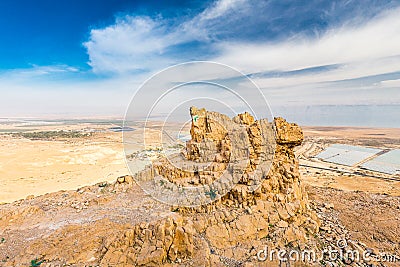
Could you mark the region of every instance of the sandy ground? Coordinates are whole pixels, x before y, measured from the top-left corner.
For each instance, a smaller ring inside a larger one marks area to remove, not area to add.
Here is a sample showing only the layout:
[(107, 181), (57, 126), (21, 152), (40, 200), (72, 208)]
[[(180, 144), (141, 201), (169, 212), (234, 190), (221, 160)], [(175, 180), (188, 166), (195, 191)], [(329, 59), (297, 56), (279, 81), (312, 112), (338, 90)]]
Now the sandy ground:
[(123, 148), (120, 140), (122, 134), (114, 133), (109, 133), (105, 134), (97, 134), (86, 139), (45, 141), (43, 140), (31, 140), (23, 138), (15, 138), (8, 135), (0, 136), (0, 185), (2, 189), (0, 192), (0, 202), (8, 202), (22, 198), (31, 195), (39, 195), (50, 192), (73, 189), (102, 181), (114, 181), (116, 177), (123, 175), (128, 174), (124, 161)]
[[(47, 123), (4, 122), (0, 122), (0, 188), (0, 203), (7, 203), (33, 195), (36, 196), (61, 190), (71, 190), (105, 181), (114, 182), (117, 177), (130, 174), (125, 162), (123, 139), (122, 133), (110, 131), (110, 128), (119, 125), (105, 122), (97, 122), (87, 123), (66, 121)], [(125, 148), (128, 154), (142, 150), (146, 147), (161, 147), (161, 138), (167, 141), (167, 145), (176, 145), (165, 135), (160, 134), (160, 128), (170, 134), (177, 129), (181, 129), (180, 125), (171, 125), (164, 127), (156, 122), (148, 124), (152, 129), (146, 132), (146, 145), (143, 144), (143, 125), (138, 123), (135, 131), (127, 132), (125, 139), (130, 143)], [(28, 138), (10, 132), (31, 133), (62, 131), (76, 132), (88, 136), (78, 137), (35, 138)], [(137, 168), (143, 168), (140, 163)]]

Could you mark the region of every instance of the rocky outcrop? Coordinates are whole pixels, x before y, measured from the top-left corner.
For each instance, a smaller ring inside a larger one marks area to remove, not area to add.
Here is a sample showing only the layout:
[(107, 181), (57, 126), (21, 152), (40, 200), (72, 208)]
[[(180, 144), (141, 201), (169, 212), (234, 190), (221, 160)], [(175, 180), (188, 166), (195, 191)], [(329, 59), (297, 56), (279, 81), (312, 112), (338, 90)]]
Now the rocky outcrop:
[(303, 140), (303, 133), (301, 129), (297, 124), (293, 123), (288, 123), (285, 119), (278, 117), (279, 118), (275, 118), (274, 123), (277, 130), (276, 129), (276, 134), (277, 142), (282, 145), (286, 145), (290, 147), (292, 147), (297, 146), (301, 144)]
[[(202, 246), (208, 251), (218, 251), (218, 253), (209, 254), (206, 262), (211, 265), (214, 255), (225, 254), (234, 247), (241, 246), (246, 250), (256, 243), (268, 239), (272, 246), (281, 247), (287, 246), (304, 248), (307, 242), (307, 235), (315, 234), (319, 229), (319, 219), (309, 208), (307, 194), (301, 182), (298, 167), (298, 162), (292, 149), (303, 141), (302, 131), (296, 124), (288, 123), (282, 118), (276, 118), (270, 123), (266, 119), (256, 120), (247, 112), (231, 118), (221, 114), (192, 107), (190, 111), (192, 119), (190, 132), (192, 137), (182, 155), (155, 162), (152, 167), (135, 177), (142, 181), (163, 177), (169, 182), (183, 187), (193, 185), (204, 188), (196, 192), (213, 199), (196, 206), (177, 206), (173, 208), (190, 227), (191, 238), (202, 237), (206, 241)], [(170, 257), (164, 246), (161, 262), (175, 261), (176, 257)], [(194, 253), (182, 253), (182, 257), (191, 257)], [(153, 235), (153, 242), (162, 240), (157, 235)], [(192, 241), (187, 241), (186, 245), (192, 248)], [(150, 246), (145, 242), (142, 246)]]
[(130, 229), (126, 230), (123, 235), (113, 240), (110, 244), (106, 244), (107, 251), (101, 260), (101, 264), (105, 266), (158, 266), (167, 261), (174, 261), (178, 259), (184, 259), (193, 256), (194, 252), (194, 240), (193, 242), (194, 229), (191, 221), (177, 215), (151, 224), (144, 222)]

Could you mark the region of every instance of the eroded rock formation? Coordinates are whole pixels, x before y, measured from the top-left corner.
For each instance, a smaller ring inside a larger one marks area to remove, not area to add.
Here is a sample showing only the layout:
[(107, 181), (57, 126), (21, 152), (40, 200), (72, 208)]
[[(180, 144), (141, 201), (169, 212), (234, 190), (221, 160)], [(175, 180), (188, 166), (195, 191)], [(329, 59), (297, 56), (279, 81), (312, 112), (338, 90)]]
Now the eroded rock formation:
[[(114, 242), (119, 245), (112, 245), (103, 259), (103, 263), (112, 263), (111, 259), (124, 254), (125, 263), (132, 262), (139, 265), (157, 265), (189, 258), (200, 265), (217, 265), (225, 257), (239, 262), (252, 254), (252, 248), (268, 243), (270, 247), (291, 247), (304, 248), (308, 241), (306, 236), (314, 234), (318, 231), (319, 221), (308, 205), (307, 195), (299, 177), (298, 164), (292, 148), (302, 143), (303, 137), (301, 129), (295, 124), (290, 124), (281, 118), (275, 118), (274, 122), (269, 123), (266, 119), (256, 120), (248, 113), (239, 114), (232, 119), (222, 114), (192, 107), (190, 111), (192, 118), (191, 134), (192, 140), (188, 141), (185, 151), (175, 161), (165, 159), (154, 163), (152, 167), (137, 175), (140, 181), (151, 180), (160, 175), (170, 182), (181, 186), (202, 185), (207, 189), (197, 191), (210, 197), (207, 190), (215, 190), (214, 195), (215, 200), (210, 203), (192, 207), (173, 207), (177, 214), (174, 218), (141, 227), (137, 226), (123, 237)], [(231, 187), (222, 182), (216, 186), (215, 181), (228, 172), (234, 183)], [(124, 247), (133, 247), (128, 254), (124, 253)], [(150, 255), (144, 262), (143, 254)], [(230, 190), (221, 194), (225, 188)], [(236, 168), (239, 161), (241, 168)], [(208, 163), (205, 168), (201, 163)]]

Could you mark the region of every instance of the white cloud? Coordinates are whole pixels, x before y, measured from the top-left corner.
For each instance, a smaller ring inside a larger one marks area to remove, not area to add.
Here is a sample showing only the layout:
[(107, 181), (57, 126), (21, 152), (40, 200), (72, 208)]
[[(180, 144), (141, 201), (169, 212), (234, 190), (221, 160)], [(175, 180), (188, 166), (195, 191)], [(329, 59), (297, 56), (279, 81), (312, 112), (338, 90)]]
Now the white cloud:
[[(400, 55), (400, 15), (399, 17), (400, 8), (386, 13), (358, 28), (351, 27), (347, 28), (331, 29), (326, 34), (321, 37), (316, 39), (302, 38), (298, 37), (294, 39), (273, 44), (267, 44), (247, 42), (241, 43), (234, 43), (228, 42), (219, 44), (220, 50), (224, 52), (220, 55), (215, 60), (236, 66), (247, 72), (256, 72), (270, 70), (282, 70), (286, 71), (334, 64), (343, 64), (373, 60), (384, 57), (396, 56)], [(375, 66), (378, 68), (382, 66)]]
[(1, 72), (0, 73), (0, 80), (11, 80), (16, 79), (14, 80), (23, 79), (36, 78), (56, 74), (75, 73), (79, 72), (79, 69), (71, 66), (65, 65), (54, 65), (46, 66), (32, 65), (32, 68), (18, 69), (13, 69)]
[(246, 4), (246, 0), (222, 0), (215, 2), (212, 6), (208, 8), (199, 15), (196, 19), (200, 20), (201, 21), (207, 21), (213, 19), (218, 18), (224, 15), (231, 10), (235, 8), (238, 8), (238, 6), (243, 6), (241, 5)]
[[(216, 61), (224, 62), (238, 68), (246, 73), (261, 73), (271, 71), (291, 71), (323, 66), (336, 65), (336, 67), (324, 69), (318, 72), (300, 72), (295, 75), (283, 75), (279, 77), (257, 77), (253, 78), (257, 85), (262, 88), (273, 104), (286, 105), (355, 104), (400, 104), (400, 95), (397, 90), (400, 86), (399, 80), (386, 81), (373, 85), (361, 79), (374, 76), (400, 72), (400, 19), (398, 15), (400, 8), (383, 14), (363, 25), (358, 27), (344, 27), (330, 30), (319, 38), (313, 39), (299, 37), (272, 44), (266, 44), (250, 42), (242, 43), (223, 43), (219, 44), (222, 54), (215, 58)], [(336, 85), (336, 81), (359, 79), (345, 85)]]
[[(90, 40), (84, 44), (88, 51), (90, 61), (89, 63), (95, 72), (123, 72), (127, 70), (145, 69), (151, 67), (156, 67), (155, 64), (164, 64), (170, 60), (161, 58), (160, 56), (165, 48), (174, 44), (174, 39), (171, 34), (165, 34), (165, 26), (162, 21), (154, 20), (148, 17), (135, 17), (127, 16), (118, 20), (115, 25), (110, 26), (103, 29), (92, 29)], [(153, 60), (157, 57), (157, 63)]]
[(264, 78), (253, 78), (257, 85), (263, 88), (276, 87), (281, 87), (305, 85), (310, 85), (320, 83), (326, 83), (338, 81), (348, 80), (383, 74), (395, 72), (400, 70), (400, 56), (396, 57), (381, 58), (367, 61), (348, 63), (341, 65), (336, 68), (333, 68), (329, 70), (324, 70), (320, 72), (314, 73), (313, 72), (309, 73), (305, 72), (305, 74), (280, 77)]
[(243, 0), (222, 0), (217, 2), (192, 18), (177, 23), (171, 20), (161, 18), (152, 18), (144, 16), (127, 16), (117, 19), (116, 23), (110, 26), (100, 29), (95, 29), (91, 30), (89, 40), (83, 44), (87, 49), (89, 57), (89, 63), (95, 72), (106, 72), (123, 73), (138, 70), (159, 70), (170, 65), (182, 62), (183, 58), (177, 58), (177, 55), (171, 56), (168, 50), (174, 46), (194, 41), (207, 41), (214, 33), (213, 29), (216, 25), (215, 20), (226, 14), (233, 9), (237, 8), (247, 3)]
[[(384, 13), (367, 23), (357, 27), (353, 26), (345, 26), (329, 30), (318, 38), (298, 37), (274, 43), (261, 43), (250, 40), (243, 42), (221, 41), (215, 39), (208, 44), (209, 50), (219, 51), (219, 55), (212, 57), (205, 55), (201, 59), (215, 61), (230, 65), (246, 73), (282, 70), (287, 71), (333, 64), (342, 65), (337, 69), (313, 75), (301, 75), (289, 78), (266, 79), (266, 84), (279, 85), (284, 85), (296, 83), (308, 83), (348, 79), (396, 71), (400, 69), (396, 56), (400, 56), (400, 9)], [(171, 49), (178, 45), (193, 41), (204, 41), (212, 39), (220, 28), (228, 29), (233, 23), (230, 13), (234, 10), (240, 10), (242, 19), (246, 13), (249, 17), (253, 9), (247, 0), (219, 0), (194, 17), (171, 26), (174, 22), (160, 17), (156, 18), (127, 16), (117, 20), (115, 24), (102, 29), (93, 29), (88, 41), (84, 44), (87, 48), (90, 60), (90, 64), (95, 72), (103, 72), (124, 73), (137, 70), (155, 71), (174, 64), (186, 61), (185, 54), (171, 54)]]
[[(241, 14), (240, 16), (246, 15), (251, 16), (251, 12), (252, 10), (248, 1), (244, 0), (219, 0), (214, 3), (196, 16), (189, 20), (182, 23), (182, 27), (183, 31), (189, 34), (192, 38), (205, 40), (209, 39), (214, 35), (218, 33), (218, 29), (221, 25), (226, 27), (233, 20), (240, 20), (240, 17), (234, 18), (229, 15), (236, 10), (240, 10)], [(228, 26), (225, 30), (230, 30)], [(221, 20), (222, 16), (225, 19)]]

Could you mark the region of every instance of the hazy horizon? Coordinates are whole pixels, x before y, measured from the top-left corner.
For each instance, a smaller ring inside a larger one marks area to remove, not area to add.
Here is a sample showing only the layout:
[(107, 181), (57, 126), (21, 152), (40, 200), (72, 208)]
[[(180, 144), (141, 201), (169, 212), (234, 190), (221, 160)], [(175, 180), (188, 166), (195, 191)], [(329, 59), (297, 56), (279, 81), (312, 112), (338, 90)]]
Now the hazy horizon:
[[(324, 126), (353, 127), (382, 128), (400, 128), (400, 121), (391, 119), (400, 114), (400, 105), (372, 106), (367, 105), (351, 106), (332, 106), (319, 106), (293, 107), (289, 109), (285, 107), (278, 107), (275, 111), (272, 110), (274, 117), (283, 117), (290, 122), (294, 122), (302, 126)], [(15, 122), (27, 120), (48, 122), (55, 121), (78, 121), (80, 120), (89, 122), (104, 121), (124, 121), (124, 116), (113, 115), (91, 115), (93, 116), (67, 114), (59, 115), (51, 114), (53, 115), (31, 116), (4, 117), (0, 115), (0, 124), (10, 120)], [(180, 114), (179, 119), (173, 122), (182, 122), (190, 119), (189, 110), (186, 114)], [(155, 114), (150, 120), (157, 120), (159, 117), (161, 121), (165, 118), (165, 114)], [(147, 117), (136, 117), (137, 121), (144, 121)], [(379, 111), (383, 111), (387, 116), (382, 117)], [(358, 115), (361, 111), (365, 115), (361, 117)]]

